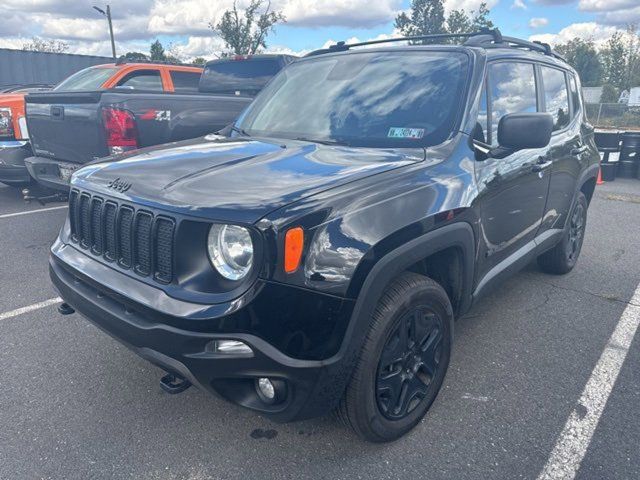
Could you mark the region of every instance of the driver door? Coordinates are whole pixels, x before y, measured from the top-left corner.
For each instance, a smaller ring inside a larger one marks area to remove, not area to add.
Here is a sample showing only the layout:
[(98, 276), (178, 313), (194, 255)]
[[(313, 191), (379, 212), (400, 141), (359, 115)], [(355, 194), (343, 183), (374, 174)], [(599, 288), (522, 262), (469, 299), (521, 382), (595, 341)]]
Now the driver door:
[[(501, 158), (483, 158), (476, 162), (476, 171), (481, 219), (478, 276), (477, 280), (485, 284), (535, 248), (534, 239), (541, 225), (549, 188), (550, 170), (542, 165), (548, 148), (522, 150)], [(488, 65), (486, 97), (479, 115), (479, 131), (482, 129), (486, 144), (497, 148), (498, 127), (500, 119), (506, 114), (532, 112), (538, 111), (538, 95), (536, 85), (536, 69), (534, 64), (514, 61), (497, 61)]]

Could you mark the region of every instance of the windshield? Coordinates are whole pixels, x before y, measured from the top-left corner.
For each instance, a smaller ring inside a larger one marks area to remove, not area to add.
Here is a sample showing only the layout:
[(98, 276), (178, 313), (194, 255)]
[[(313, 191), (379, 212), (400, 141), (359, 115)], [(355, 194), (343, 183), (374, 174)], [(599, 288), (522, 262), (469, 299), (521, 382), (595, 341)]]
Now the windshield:
[(468, 60), (466, 54), (455, 52), (413, 51), (400, 50), (396, 52), (361, 52), (344, 55), (320, 57), (292, 64), (277, 76), (259, 96), (238, 124), (238, 128), (251, 135), (278, 137), (381, 148), (428, 146), (441, 143), (449, 137), (454, 129), (465, 87)]
[(113, 75), (118, 71), (117, 67), (91, 67), (80, 71), (69, 77), (54, 88), (55, 91), (93, 91), (101, 89), (103, 84)]

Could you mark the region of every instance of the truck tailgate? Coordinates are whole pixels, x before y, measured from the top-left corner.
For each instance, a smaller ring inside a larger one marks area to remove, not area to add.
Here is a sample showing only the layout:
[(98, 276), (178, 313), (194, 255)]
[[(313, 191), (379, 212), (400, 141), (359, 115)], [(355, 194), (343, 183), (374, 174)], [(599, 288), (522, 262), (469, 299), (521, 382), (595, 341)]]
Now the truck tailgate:
[(31, 94), (26, 97), (26, 113), (30, 136), (35, 155), (67, 162), (80, 163), (85, 163), (94, 159), (108, 155), (100, 114), (100, 101), (102, 92), (85, 92), (61, 93), (51, 92), (47, 93)]

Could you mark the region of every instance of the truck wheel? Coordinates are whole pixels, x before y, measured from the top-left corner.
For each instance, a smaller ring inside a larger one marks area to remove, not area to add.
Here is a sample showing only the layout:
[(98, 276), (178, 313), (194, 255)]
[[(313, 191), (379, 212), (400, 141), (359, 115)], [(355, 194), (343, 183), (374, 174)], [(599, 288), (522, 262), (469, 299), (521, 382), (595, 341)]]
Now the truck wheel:
[(569, 223), (561, 241), (553, 248), (538, 257), (537, 261), (542, 271), (552, 274), (565, 274), (572, 270), (576, 264), (581, 251), (586, 227), (588, 203), (584, 194), (579, 192), (569, 220)]
[(453, 334), (453, 315), (450, 300), (441, 286), (429, 278), (413, 273), (404, 273), (391, 283), (378, 303), (373, 315), (372, 323), (350, 382), (337, 410), (337, 416), (363, 439), (374, 442), (385, 442), (397, 439), (412, 429), (424, 416), (440, 390), (449, 364)]

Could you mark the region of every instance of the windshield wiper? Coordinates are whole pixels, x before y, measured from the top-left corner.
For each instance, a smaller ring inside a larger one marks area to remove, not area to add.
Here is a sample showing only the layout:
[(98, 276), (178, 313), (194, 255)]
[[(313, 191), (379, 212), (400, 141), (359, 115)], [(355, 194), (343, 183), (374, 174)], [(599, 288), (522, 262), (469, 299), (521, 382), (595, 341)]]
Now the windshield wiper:
[(239, 134), (246, 137), (250, 137), (250, 134), (243, 129), (234, 125), (231, 125), (230, 128), (231, 131)]
[(345, 142), (336, 140), (328, 139), (314, 139), (303, 137), (297, 137), (296, 140), (301, 141), (303, 141), (325, 145), (340, 146), (345, 146), (348, 144)]

